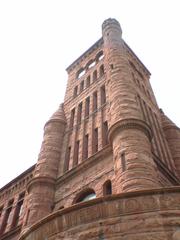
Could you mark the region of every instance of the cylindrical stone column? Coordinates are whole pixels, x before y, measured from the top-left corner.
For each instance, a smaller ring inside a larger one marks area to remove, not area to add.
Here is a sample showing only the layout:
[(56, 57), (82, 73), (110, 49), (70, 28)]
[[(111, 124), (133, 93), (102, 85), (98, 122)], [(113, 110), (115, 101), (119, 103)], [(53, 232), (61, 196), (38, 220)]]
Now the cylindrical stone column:
[(124, 192), (159, 187), (158, 178), (155, 164), (152, 157), (150, 140), (151, 138), (151, 130), (147, 124), (142, 119), (142, 114), (136, 101), (136, 95), (131, 81), (132, 76), (123, 40), (122, 39), (122, 31), (119, 23), (114, 19), (108, 19), (103, 23), (102, 28), (103, 38), (104, 42), (105, 64), (107, 75), (107, 85), (110, 104), (110, 108), (109, 137), (113, 147), (114, 168), (116, 177), (115, 178), (117, 188), (116, 192)]

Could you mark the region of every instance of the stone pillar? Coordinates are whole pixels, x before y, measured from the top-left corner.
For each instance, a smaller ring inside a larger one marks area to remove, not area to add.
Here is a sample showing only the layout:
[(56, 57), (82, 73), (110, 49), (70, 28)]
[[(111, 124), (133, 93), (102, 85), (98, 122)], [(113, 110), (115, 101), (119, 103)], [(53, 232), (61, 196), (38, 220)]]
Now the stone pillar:
[(50, 119), (45, 125), (44, 132), (44, 136), (40, 152), (32, 180), (29, 182), (28, 187), (28, 212), (26, 222), (27, 227), (31, 225), (40, 219), (46, 216), (52, 212), (54, 201), (55, 182), (57, 177), (58, 167), (60, 159), (62, 144), (65, 128), (66, 121), (63, 109), (63, 105), (60, 105), (59, 109), (53, 115)]
[(104, 43), (105, 62), (105, 66), (107, 74), (107, 88), (110, 102), (109, 137), (113, 147), (115, 178), (117, 188), (115, 192), (124, 192), (159, 187), (158, 178), (155, 164), (152, 157), (150, 139), (151, 141), (151, 130), (147, 124), (142, 119), (142, 114), (137, 104), (135, 91), (131, 80), (132, 76), (123, 40), (122, 39), (122, 31), (119, 23), (114, 19), (107, 19), (102, 26), (102, 31)]
[(174, 161), (175, 166), (177, 175), (179, 178), (180, 180), (180, 129), (164, 114), (162, 110), (161, 109), (161, 113), (162, 125), (165, 135), (167, 141), (172, 155), (172, 157)]

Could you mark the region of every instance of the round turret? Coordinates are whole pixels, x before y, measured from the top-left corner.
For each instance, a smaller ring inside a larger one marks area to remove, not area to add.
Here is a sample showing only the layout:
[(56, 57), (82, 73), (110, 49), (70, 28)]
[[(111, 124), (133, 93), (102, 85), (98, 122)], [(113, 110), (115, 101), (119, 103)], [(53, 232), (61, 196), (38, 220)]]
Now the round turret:
[(180, 129), (164, 114), (162, 110), (160, 110), (161, 114), (161, 119), (162, 125), (165, 135), (167, 141), (173, 158), (176, 169), (177, 174), (180, 180)]
[(142, 112), (136, 100), (136, 92), (134, 89), (131, 70), (127, 54), (126, 47), (122, 38), (122, 30), (120, 24), (114, 19), (109, 18), (102, 24), (102, 30), (104, 45), (105, 59), (104, 59), (108, 82), (106, 82), (110, 104), (109, 119), (109, 138), (113, 148), (114, 168), (116, 176), (116, 186), (120, 186), (117, 192), (124, 192), (157, 187), (159, 186), (155, 163), (152, 158), (150, 138), (151, 140), (151, 130), (147, 123), (143, 121)]
[(51, 213), (54, 203), (55, 183), (56, 179), (61, 156), (61, 151), (63, 140), (65, 128), (66, 120), (63, 108), (63, 104), (61, 104), (56, 112), (52, 116), (49, 120), (45, 125), (44, 130), (44, 135), (42, 144), (38, 159), (34, 172), (34, 176), (29, 183), (27, 188), (29, 193), (29, 199), (32, 199), (29, 203), (29, 211), (28, 215), (27, 226), (31, 225), (40, 219), (47, 215)]

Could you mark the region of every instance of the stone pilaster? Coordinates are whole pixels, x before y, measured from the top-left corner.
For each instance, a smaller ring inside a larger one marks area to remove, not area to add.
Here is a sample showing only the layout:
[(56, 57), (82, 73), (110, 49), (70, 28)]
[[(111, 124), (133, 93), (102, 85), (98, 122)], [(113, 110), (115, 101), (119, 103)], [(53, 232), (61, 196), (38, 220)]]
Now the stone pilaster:
[(132, 76), (123, 40), (122, 39), (122, 31), (119, 23), (114, 19), (107, 19), (102, 26), (102, 30), (104, 43), (105, 61), (107, 73), (107, 83), (110, 105), (110, 122), (109, 137), (113, 147), (114, 169), (115, 168), (117, 192), (131, 191), (149, 188), (154, 188), (159, 186), (155, 163), (152, 158), (150, 139), (151, 139), (151, 130), (147, 124), (142, 119), (142, 115), (137, 103), (134, 89), (131, 80)]

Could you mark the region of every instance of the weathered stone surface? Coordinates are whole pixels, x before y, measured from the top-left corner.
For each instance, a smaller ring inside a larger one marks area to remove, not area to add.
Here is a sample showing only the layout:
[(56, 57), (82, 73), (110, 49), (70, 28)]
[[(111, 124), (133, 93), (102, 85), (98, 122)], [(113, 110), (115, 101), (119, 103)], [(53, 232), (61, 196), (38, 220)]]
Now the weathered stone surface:
[[(128, 46), (122, 38), (122, 29), (116, 19), (107, 19), (102, 25), (102, 37), (80, 57), (67, 68), (68, 80), (64, 101), (45, 125), (43, 141), (38, 158), (37, 164), (19, 176), (0, 190), (0, 240), (101, 240), (105, 239), (118, 240), (179, 240), (180, 212), (179, 162), (180, 147), (179, 142), (179, 128), (172, 123), (167, 117), (160, 112), (149, 81), (150, 73)], [(89, 198), (96, 198), (89, 202)]]

